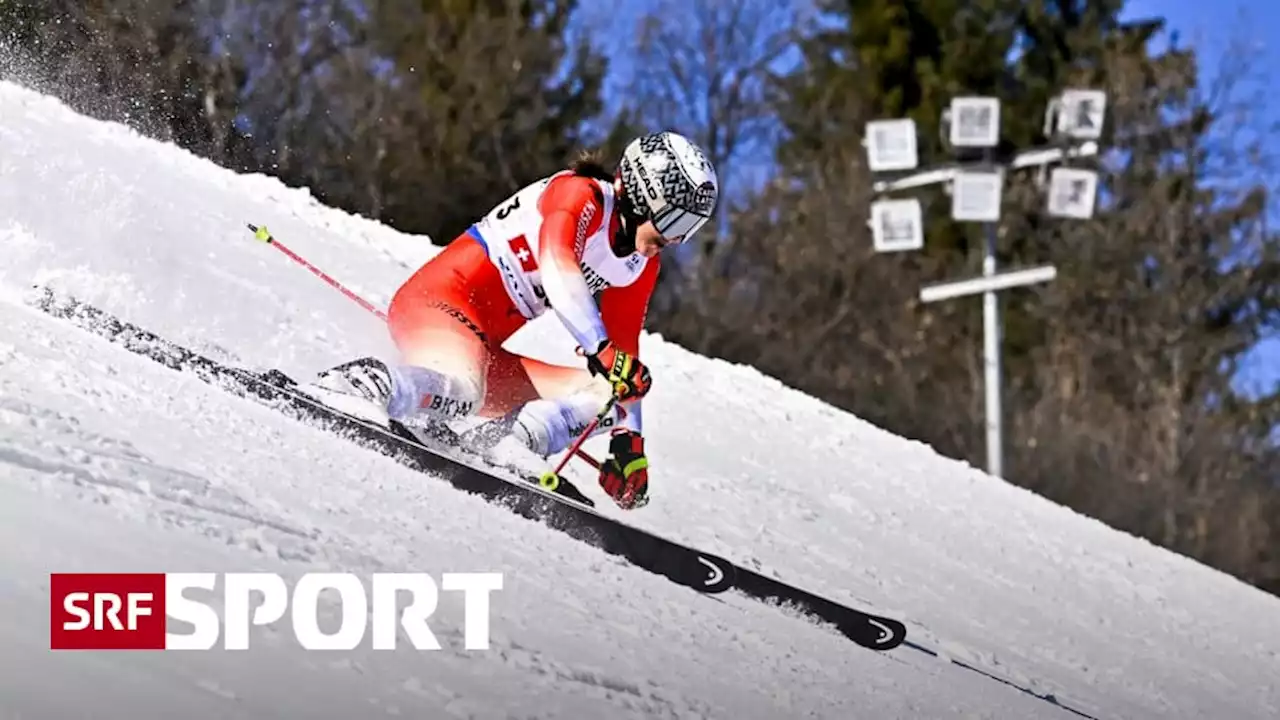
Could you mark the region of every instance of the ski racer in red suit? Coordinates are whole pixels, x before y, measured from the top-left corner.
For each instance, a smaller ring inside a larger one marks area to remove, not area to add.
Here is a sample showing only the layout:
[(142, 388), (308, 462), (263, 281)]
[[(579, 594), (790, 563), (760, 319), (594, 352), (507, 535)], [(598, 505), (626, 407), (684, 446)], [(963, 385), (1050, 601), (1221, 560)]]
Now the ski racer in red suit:
[[(366, 357), (323, 372), (317, 384), (335, 392), (359, 395), (377, 404), (389, 417), (409, 423), (443, 423), (469, 416), (506, 419), (498, 424), (542, 458), (566, 449), (598, 413), (611, 392), (620, 400), (595, 432), (611, 432), (610, 455), (600, 469), (599, 484), (620, 507), (629, 509), (647, 502), (648, 474), (639, 401), (651, 388), (650, 372), (639, 358), (639, 338), (659, 269), (659, 252), (669, 244), (685, 242), (712, 217), (720, 193), (716, 172), (702, 151), (684, 136), (666, 131), (637, 138), (627, 146), (615, 175), (588, 160), (531, 184), (506, 199), (419, 269), (398, 289), (388, 310), (389, 329), (401, 357), (395, 365)], [(553, 312), (576, 340), (586, 368), (554, 365), (508, 352), (501, 346), (518, 328), (547, 312)]]

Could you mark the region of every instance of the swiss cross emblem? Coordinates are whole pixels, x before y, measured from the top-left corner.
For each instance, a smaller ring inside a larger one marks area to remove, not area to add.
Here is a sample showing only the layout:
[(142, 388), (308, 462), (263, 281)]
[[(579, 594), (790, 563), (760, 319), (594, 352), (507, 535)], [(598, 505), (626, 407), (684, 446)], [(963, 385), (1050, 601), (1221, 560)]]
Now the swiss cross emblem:
[(525, 272), (532, 272), (538, 269), (538, 264), (525, 236), (522, 235), (509, 240), (509, 246), (511, 251), (515, 258), (519, 261), (521, 269)]

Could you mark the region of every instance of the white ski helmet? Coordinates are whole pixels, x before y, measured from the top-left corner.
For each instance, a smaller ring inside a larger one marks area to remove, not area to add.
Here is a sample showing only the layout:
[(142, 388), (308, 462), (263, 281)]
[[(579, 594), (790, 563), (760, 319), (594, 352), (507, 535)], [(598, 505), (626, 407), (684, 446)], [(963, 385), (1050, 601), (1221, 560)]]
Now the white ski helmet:
[(642, 136), (632, 141), (625, 149), (618, 171), (623, 187), (622, 210), (631, 222), (628, 232), (633, 233), (636, 225), (652, 219), (658, 232), (670, 240), (687, 240), (712, 217), (718, 201), (719, 185), (716, 171), (702, 150), (687, 138), (674, 132), (661, 132)]

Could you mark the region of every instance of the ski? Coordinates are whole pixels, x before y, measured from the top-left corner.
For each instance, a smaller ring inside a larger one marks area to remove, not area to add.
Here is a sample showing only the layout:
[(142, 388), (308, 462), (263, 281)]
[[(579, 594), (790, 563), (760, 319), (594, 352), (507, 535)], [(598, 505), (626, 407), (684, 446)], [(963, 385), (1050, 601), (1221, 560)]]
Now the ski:
[(328, 431), (358, 445), (379, 452), (409, 468), (446, 481), (461, 490), (478, 495), (521, 516), (538, 521), (680, 585), (711, 595), (732, 589), (762, 601), (784, 605), (832, 624), (838, 632), (864, 648), (882, 651), (891, 650), (906, 641), (906, 626), (902, 621), (850, 608), (709, 554), (601, 514), (591, 506), (541, 487), (525, 470), (506, 468), (516, 477), (506, 478), (481, 465), (485, 461), (451, 457), (412, 438), (416, 433), (405, 433), (350, 415), (289, 387), (292, 382), (280, 371), (257, 372), (212, 359), (120, 319), (103, 310), (43, 287), (30, 305), (168, 368), (192, 375), (230, 394), (265, 405), (301, 422)]

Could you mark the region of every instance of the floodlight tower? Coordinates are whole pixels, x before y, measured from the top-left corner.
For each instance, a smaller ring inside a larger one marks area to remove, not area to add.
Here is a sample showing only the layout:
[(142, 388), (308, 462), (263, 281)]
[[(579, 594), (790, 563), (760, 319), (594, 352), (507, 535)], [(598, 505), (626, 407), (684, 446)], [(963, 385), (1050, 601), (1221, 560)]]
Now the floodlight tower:
[[(1003, 477), (1001, 374), (1001, 322), (997, 291), (1051, 281), (1057, 276), (1053, 265), (997, 273), (996, 254), (1005, 172), (1011, 170), (1048, 165), (1069, 159), (1096, 155), (1105, 117), (1106, 93), (1094, 90), (1068, 90), (1051, 101), (1046, 109), (1045, 134), (1053, 143), (1016, 154), (1008, 163), (995, 162), (995, 151), (1000, 139), (1000, 101), (993, 97), (969, 96), (954, 98), (941, 116), (944, 142), (959, 160), (905, 175), (919, 165), (916, 124), (910, 119), (877, 120), (867, 124), (866, 141), (869, 168), (874, 174), (893, 173), (898, 177), (873, 183), (877, 198), (872, 204), (870, 222), (876, 252), (912, 251), (923, 248), (923, 212), (918, 198), (888, 199), (880, 195), (940, 183), (950, 190), (952, 220), (985, 225), (982, 276), (923, 288), (919, 297), (925, 303), (982, 293), (984, 302), (984, 381), (988, 472)], [(1057, 166), (1051, 174), (1047, 207), (1050, 216), (1087, 219), (1093, 216), (1098, 178), (1095, 170)]]

